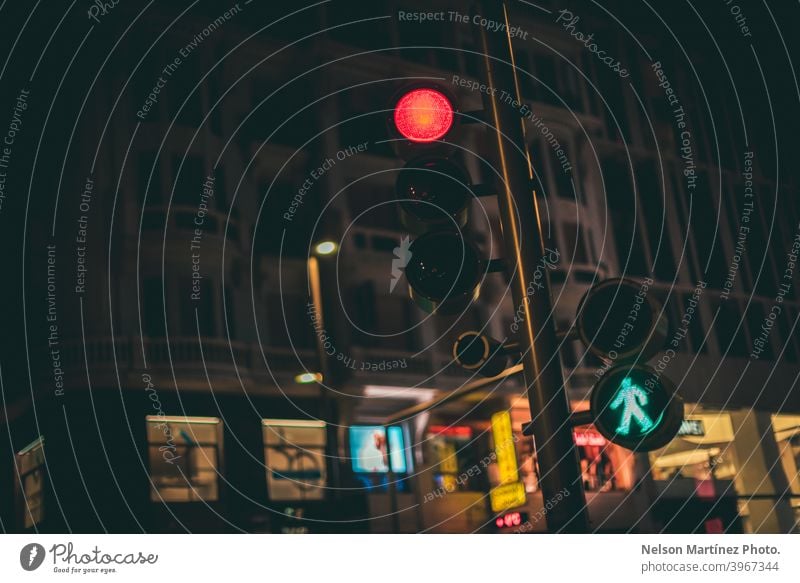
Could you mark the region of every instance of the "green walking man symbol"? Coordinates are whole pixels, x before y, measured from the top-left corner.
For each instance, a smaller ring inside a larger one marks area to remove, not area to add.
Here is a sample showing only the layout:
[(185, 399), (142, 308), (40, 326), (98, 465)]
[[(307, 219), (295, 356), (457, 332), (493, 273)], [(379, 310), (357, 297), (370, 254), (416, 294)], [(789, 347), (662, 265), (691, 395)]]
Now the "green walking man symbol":
[(644, 389), (638, 385), (633, 383), (630, 377), (626, 377), (622, 382), (618, 393), (609, 405), (612, 410), (616, 410), (622, 407), (622, 417), (616, 433), (622, 435), (628, 435), (631, 430), (632, 419), (636, 421), (640, 428), (640, 433), (645, 434), (652, 430), (654, 426), (654, 422), (643, 409), (642, 407), (647, 405), (649, 401), (648, 396)]

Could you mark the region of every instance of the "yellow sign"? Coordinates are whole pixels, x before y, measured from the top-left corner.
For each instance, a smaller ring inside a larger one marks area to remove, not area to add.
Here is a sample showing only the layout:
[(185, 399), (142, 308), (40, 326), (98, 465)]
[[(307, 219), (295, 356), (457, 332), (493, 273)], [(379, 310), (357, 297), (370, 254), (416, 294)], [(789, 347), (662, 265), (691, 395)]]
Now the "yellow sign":
[(500, 512), (524, 505), (527, 503), (525, 488), (523, 483), (518, 481), (513, 483), (503, 485), (490, 489), (490, 499), (491, 507), (493, 512)]
[(498, 479), (500, 485), (509, 484), (518, 480), (518, 468), (510, 415), (509, 411), (502, 411), (492, 415), (491, 421), (492, 433), (494, 441), (495, 454), (498, 471)]
[(440, 472), (454, 474), (458, 472), (458, 462), (455, 444), (448, 442), (444, 442), (437, 444), (436, 449), (440, 463), (439, 464), (439, 468)]

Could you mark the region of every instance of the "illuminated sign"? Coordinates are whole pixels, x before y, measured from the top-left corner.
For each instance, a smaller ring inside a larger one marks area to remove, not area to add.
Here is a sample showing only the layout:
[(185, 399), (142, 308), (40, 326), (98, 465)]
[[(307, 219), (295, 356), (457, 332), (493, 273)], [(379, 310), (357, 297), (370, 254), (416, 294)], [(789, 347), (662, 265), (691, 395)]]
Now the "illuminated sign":
[(518, 481), (496, 487), (490, 490), (490, 498), (491, 508), (493, 512), (502, 512), (517, 507), (525, 505), (527, 500), (524, 484)]
[(428, 435), (431, 437), (435, 437), (440, 436), (466, 439), (471, 437), (472, 433), (472, 429), (468, 426), (455, 426), (431, 425), (428, 430)]
[(576, 446), (595, 446), (604, 447), (608, 442), (604, 437), (598, 433), (589, 431), (583, 431), (579, 432), (574, 432), (574, 438)]
[(490, 490), (491, 509), (495, 512), (500, 512), (526, 504), (526, 495), (523, 483), (519, 481), (518, 468), (510, 415), (509, 411), (502, 411), (492, 415), (491, 426), (495, 450), (495, 455), (498, 472), (498, 479), (500, 485)]
[(458, 462), (455, 444), (447, 442), (437, 444), (435, 446), (439, 463), (439, 471), (445, 473), (449, 473), (453, 474), (458, 472)]
[(498, 472), (499, 483), (502, 484), (518, 481), (518, 468), (510, 415), (509, 411), (501, 411), (493, 415), (491, 419), (492, 434), (494, 439), (495, 453)]
[(262, 433), (264, 442), (268, 492), (271, 500), (280, 501), (309, 500), (324, 500), (326, 478), (325, 450), (326, 440), (326, 431), (324, 422), (307, 420), (265, 419), (262, 422)]
[(609, 370), (592, 389), (591, 408), (597, 430), (607, 439), (629, 449), (646, 451), (662, 447), (677, 435), (683, 416), (682, 402), (674, 395), (674, 389), (667, 379), (650, 368), (642, 365), (625, 365)]
[[(384, 426), (351, 426), (349, 430), (350, 447), (353, 471), (361, 473), (387, 473), (389, 469), (387, 447), (387, 432)], [(404, 473), (408, 472), (407, 455), (407, 450), (402, 428), (398, 426), (393, 426), (388, 429), (389, 448), (391, 452), (391, 468), (393, 472)]]
[(519, 526), (527, 521), (528, 517), (526, 513), (517, 511), (513, 512), (509, 512), (496, 517), (495, 522), (495, 526), (500, 529), (505, 528), (509, 528)]
[(705, 436), (705, 428), (702, 420), (698, 419), (685, 419), (681, 424), (678, 432), (678, 436)]

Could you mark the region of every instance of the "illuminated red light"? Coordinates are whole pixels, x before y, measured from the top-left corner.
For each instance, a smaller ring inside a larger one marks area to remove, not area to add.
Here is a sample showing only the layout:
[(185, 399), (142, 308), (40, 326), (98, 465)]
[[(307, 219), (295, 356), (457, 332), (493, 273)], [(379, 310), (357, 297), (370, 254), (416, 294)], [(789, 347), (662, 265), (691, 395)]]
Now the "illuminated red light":
[(429, 435), (438, 436), (445, 436), (465, 438), (469, 438), (472, 434), (471, 428), (467, 426), (455, 426), (435, 425), (431, 425), (428, 431)]
[(418, 88), (410, 91), (401, 97), (395, 106), (394, 115), (394, 122), (398, 131), (402, 136), (410, 141), (420, 143), (426, 143), (440, 140), (452, 127), (454, 116), (453, 107), (450, 101), (442, 92), (427, 88)]
[(521, 525), (522, 521), (522, 516), (520, 512), (511, 512), (496, 518), (495, 523), (498, 528), (508, 528), (513, 526), (517, 526)]

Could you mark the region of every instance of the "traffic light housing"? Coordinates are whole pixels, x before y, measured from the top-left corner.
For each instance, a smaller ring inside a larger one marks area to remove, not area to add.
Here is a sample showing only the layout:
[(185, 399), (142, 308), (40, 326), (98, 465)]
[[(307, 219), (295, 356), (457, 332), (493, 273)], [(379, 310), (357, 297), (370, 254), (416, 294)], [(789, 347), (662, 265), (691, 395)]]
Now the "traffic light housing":
[(401, 212), (400, 216), (403, 226), (415, 235), (437, 228), (452, 229), (461, 229), (467, 224), (472, 193), (469, 176), (461, 167), (447, 158), (424, 156), (410, 161), (398, 175), (396, 183), (396, 192)]
[(454, 314), (463, 310), (478, 296), (482, 274), (490, 267), (480, 257), (477, 249), (464, 235), (474, 194), (469, 173), (449, 156), (453, 148), (446, 140), (453, 138), (458, 126), (458, 108), (452, 95), (445, 89), (433, 84), (414, 84), (406, 86), (393, 97), (389, 126), (397, 154), (408, 161), (399, 171), (395, 186), (401, 223), (411, 233), (419, 236), (409, 246), (405, 269), (410, 295), (419, 306), (430, 313)]
[(577, 312), (576, 325), (579, 337), (589, 350), (602, 359), (617, 363), (629, 362), (635, 360), (646, 361), (653, 357), (664, 345), (668, 331), (668, 322), (659, 304), (643, 291), (643, 287), (625, 278), (611, 278), (603, 281), (590, 288), (580, 301)]
[(454, 230), (429, 231), (413, 241), (409, 248), (409, 258), (405, 270), (412, 299), (422, 308), (429, 313), (452, 314), (460, 312), (478, 297), (482, 273), (481, 264), (477, 251), (472, 244), (465, 240), (461, 232)]
[(675, 388), (668, 379), (651, 368), (643, 365), (621, 365), (607, 372), (593, 388), (591, 396), (591, 409), (595, 427), (608, 440), (630, 450), (647, 451), (663, 447), (676, 436), (683, 419), (683, 401), (675, 395)]
[(671, 381), (643, 363), (653, 357), (664, 345), (668, 331), (668, 324), (661, 305), (648, 295), (646, 284), (639, 285), (627, 279), (616, 278), (603, 281), (591, 288), (584, 296), (579, 304), (576, 325), (578, 335), (590, 351), (604, 360), (606, 369), (591, 391), (590, 410), (594, 425), (602, 435), (612, 442), (631, 450), (648, 451), (664, 446), (676, 436), (683, 418), (683, 406)]

